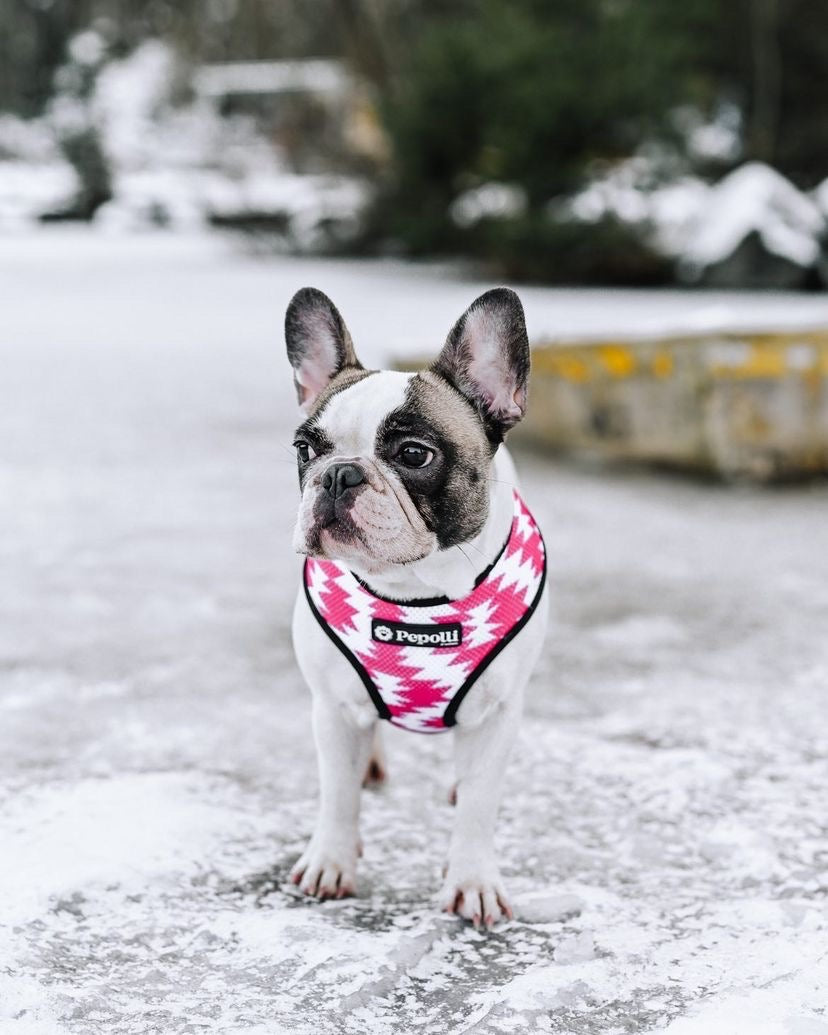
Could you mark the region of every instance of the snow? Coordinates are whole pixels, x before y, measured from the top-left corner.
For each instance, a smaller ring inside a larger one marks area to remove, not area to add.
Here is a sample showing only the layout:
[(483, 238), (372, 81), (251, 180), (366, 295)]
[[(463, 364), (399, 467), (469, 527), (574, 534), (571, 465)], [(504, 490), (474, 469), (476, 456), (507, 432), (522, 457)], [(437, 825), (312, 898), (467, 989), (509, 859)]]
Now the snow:
[[(214, 219), (229, 221), (253, 218), (283, 224), (281, 246), (306, 253), (340, 245), (357, 231), (372, 191), (365, 179), (348, 175), (298, 175), (290, 171), (284, 155), (248, 115), (222, 116), (208, 90), (191, 100), (184, 100), (188, 74), (170, 45), (150, 39), (125, 57), (102, 64), (89, 99), (80, 99), (69, 86), (54, 97), (44, 118), (25, 121), (0, 115), (0, 227), (3, 231), (36, 221), (41, 215), (69, 210), (78, 190), (77, 174), (62, 156), (57, 139), (94, 128), (110, 167), (113, 198), (95, 214), (95, 225), (107, 234), (136, 232), (159, 226), (190, 232)], [(312, 83), (327, 91), (337, 62), (254, 63), (249, 70), (253, 76), (279, 68), (284, 87), (295, 80), (296, 89)], [(101, 38), (91, 31), (74, 38), (73, 59), (94, 65), (100, 60)], [(236, 83), (238, 65), (205, 70), (208, 81), (220, 71)]]
[(87, 30), (76, 34), (69, 42), (68, 48), (69, 54), (74, 62), (81, 65), (96, 66), (105, 58), (106, 45), (101, 35), (96, 30)]
[(828, 219), (828, 177), (818, 185), (812, 193), (813, 198), (826, 219)]
[[(729, 258), (751, 233), (757, 233), (767, 251), (808, 269), (819, 260), (826, 228), (827, 192), (819, 187), (812, 196), (798, 190), (790, 181), (767, 165), (757, 162), (746, 163), (712, 186), (694, 175), (675, 172), (666, 178), (656, 158), (644, 153), (617, 163), (592, 178), (578, 193), (564, 203), (556, 202), (550, 206), (550, 214), (557, 218), (574, 218), (588, 223), (611, 217), (637, 227), (662, 254), (678, 259), (684, 279), (697, 280), (702, 271)], [(716, 137), (718, 124), (696, 127)], [(727, 132), (721, 125), (722, 138), (718, 143), (724, 148)], [(715, 138), (706, 144), (714, 150)]]
[(718, 104), (710, 117), (706, 117), (702, 111), (691, 105), (681, 105), (672, 112), (672, 123), (682, 136), (689, 154), (698, 160), (731, 164), (739, 158), (743, 148), (743, 118), (741, 110), (735, 103), (725, 101)]
[(705, 211), (712, 188), (703, 180), (686, 172), (662, 169), (667, 159), (656, 149), (655, 154), (645, 153), (634, 155), (598, 172), (572, 197), (564, 203), (556, 202), (550, 206), (550, 214), (556, 217), (572, 218), (595, 224), (601, 219), (614, 218), (639, 228), (641, 232), (664, 255), (675, 257), (682, 255), (689, 233)]
[(662, 186), (651, 192), (649, 199), (649, 211), (648, 216), (655, 229), (655, 243), (666, 254), (674, 256), (681, 255), (686, 245), (689, 230), (705, 209), (711, 190), (710, 186), (701, 180), (691, 176), (684, 176)]
[[(280, 339), (283, 311), (295, 289), (313, 283), (339, 301), (366, 363), (378, 363), (389, 356), (417, 357), (435, 352), (471, 298), (493, 286), (490, 281), (470, 280), (459, 267), (437, 264), (426, 265), (395, 260), (344, 260), (263, 255), (241, 251), (226, 238), (217, 234), (148, 232), (140, 235), (106, 235), (65, 227), (0, 236), (0, 302), (3, 312), (2, 339), (46, 347), (54, 342), (55, 328), (29, 300), (33, 284), (46, 291), (61, 315), (61, 340), (78, 348), (102, 347), (114, 332), (138, 357), (147, 340), (192, 348), (194, 331), (190, 319), (181, 315), (194, 307), (203, 314), (198, 326), (199, 340), (216, 348), (239, 337), (239, 312), (245, 313), (244, 333), (263, 348)], [(745, 331), (817, 328), (828, 325), (828, 295), (773, 292), (599, 289), (567, 289), (520, 286), (532, 341), (717, 333), (729, 329)], [(366, 282), (373, 286), (370, 294), (361, 288)], [(123, 312), (135, 317), (124, 323)]]
[(488, 182), (477, 187), (464, 191), (453, 201), (449, 211), (450, 218), (459, 227), (466, 229), (474, 226), (484, 218), (495, 219), (514, 218), (523, 214), (527, 206), (527, 198), (525, 190), (518, 185), (505, 183)]
[(609, 217), (640, 227), (641, 233), (663, 254), (674, 257), (682, 254), (690, 230), (704, 211), (712, 188), (702, 179), (687, 173), (666, 178), (659, 176), (657, 163), (648, 155), (639, 155), (618, 163), (588, 181), (582, 189), (563, 204), (557, 202), (550, 206), (550, 215), (593, 223)]
[(665, 1029), (663, 1035), (730, 1035), (734, 1032), (749, 1032), (753, 1035), (827, 1035), (828, 1023), (824, 1018), (825, 1006), (825, 986), (824, 971), (828, 963), (828, 953), (814, 966), (796, 975), (784, 975), (768, 988), (761, 988), (722, 998), (693, 1011), (687, 1016), (676, 1020)]
[(79, 183), (76, 174), (68, 163), (60, 162), (37, 164), (24, 161), (0, 161), (0, 231), (20, 228), (43, 213), (58, 210), (72, 202)]
[[(0, 1032), (4, 1035), (138, 1035), (449, 1032), (652, 1032), (681, 1035), (820, 1035), (828, 1002), (826, 870), (828, 532), (825, 484), (773, 492), (717, 487), (650, 475), (578, 470), (534, 456), (519, 457), (524, 486), (548, 539), (554, 621), (509, 776), (498, 840), (517, 919), (486, 937), (435, 911), (434, 901), (451, 822), (449, 740), (389, 731), (389, 787), (365, 796), (359, 897), (308, 905), (285, 879), (312, 826), (316, 783), (307, 696), (292, 658), (287, 626), (299, 568), (288, 544), (296, 499), (290, 441), (296, 411), (280, 333), (284, 307), (297, 286), (315, 283), (337, 300), (368, 362), (396, 353), (434, 352), (456, 316), (482, 287), (453, 267), (261, 257), (237, 252), (213, 236), (149, 233), (133, 237), (51, 230), (0, 239), (0, 522)], [(819, 297), (533, 290), (522, 290), (532, 335), (716, 322), (827, 322), (828, 303)]]
[(233, 94), (280, 93), (297, 91), (340, 96), (345, 93), (351, 82), (350, 75), (342, 62), (334, 59), (307, 59), (299, 61), (262, 61), (228, 62), (203, 66), (194, 75), (194, 87), (199, 94), (208, 97), (222, 97)]
[(595, 222), (609, 216), (631, 223), (641, 223), (650, 218), (649, 193), (644, 188), (641, 180), (651, 177), (651, 163), (642, 157), (636, 157), (618, 163), (600, 175), (594, 177), (567, 203), (565, 211), (581, 221)]
[(78, 186), (76, 173), (61, 155), (53, 134), (41, 120), (24, 120), (9, 114), (0, 114), (0, 232), (23, 227), (43, 213), (59, 209), (69, 204), (75, 196)]
[(128, 56), (104, 66), (96, 80), (91, 105), (93, 118), (102, 135), (107, 156), (118, 169), (135, 169), (151, 164), (170, 163), (165, 149), (159, 153), (159, 131), (163, 134), (163, 116), (170, 117), (170, 100), (174, 93), (177, 73), (177, 60), (173, 48), (159, 41), (151, 40), (144, 43)]
[(13, 115), (6, 113), (0, 115), (0, 159), (14, 159), (36, 163), (44, 163), (53, 162), (59, 159), (59, 151), (53, 136), (41, 120), (25, 120)]
[(752, 231), (757, 232), (768, 251), (803, 267), (812, 266), (820, 255), (819, 235), (825, 230), (825, 219), (815, 202), (772, 168), (759, 162), (751, 162), (742, 166), (719, 182), (711, 192), (702, 214), (690, 234), (683, 252), (683, 260), (691, 267), (703, 268), (727, 258)]
[[(306, 254), (336, 251), (357, 237), (377, 184), (353, 174), (297, 175), (271, 130), (248, 115), (222, 115), (219, 99), (232, 94), (309, 92), (338, 98), (344, 105), (345, 137), (360, 136), (352, 108), (360, 91), (340, 62), (329, 59), (217, 64), (194, 70), (186, 67), (169, 43), (148, 39), (124, 57), (107, 61), (103, 36), (91, 30), (72, 39), (69, 62), (56, 74), (57, 91), (44, 117), (27, 121), (0, 115), (0, 229), (15, 228), (47, 214), (70, 211), (79, 186), (76, 173), (61, 154), (59, 140), (95, 132), (110, 168), (113, 198), (96, 213), (95, 223), (106, 233), (136, 232), (161, 225), (186, 232), (208, 224), (268, 226), (270, 247)], [(771, 168), (756, 162), (746, 163), (713, 186), (691, 173), (688, 160), (675, 149), (649, 140), (633, 156), (615, 163), (597, 162), (584, 187), (571, 197), (551, 199), (544, 216), (590, 224), (609, 217), (627, 223), (653, 248), (677, 263), (680, 278), (692, 281), (733, 254), (750, 234), (757, 233), (768, 252), (810, 270), (822, 256), (828, 206), (824, 185), (808, 196)], [(672, 119), (690, 157), (722, 166), (738, 159), (742, 129), (737, 108), (723, 103), (709, 119), (693, 106), (676, 109)], [(526, 190), (514, 183), (485, 182), (459, 194), (447, 215), (459, 228), (470, 229), (484, 219), (516, 219), (527, 212)], [(352, 146), (378, 157), (384, 149), (373, 127), (370, 140)], [(78, 88), (81, 81), (97, 71), (89, 98)], [(321, 152), (316, 157), (320, 169), (327, 169)]]

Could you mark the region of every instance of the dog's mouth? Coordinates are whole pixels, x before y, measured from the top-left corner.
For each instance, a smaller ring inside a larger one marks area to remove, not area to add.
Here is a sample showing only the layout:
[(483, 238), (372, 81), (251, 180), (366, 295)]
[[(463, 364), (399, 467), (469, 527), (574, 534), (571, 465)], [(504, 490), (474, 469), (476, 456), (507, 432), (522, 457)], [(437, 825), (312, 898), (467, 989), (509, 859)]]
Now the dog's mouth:
[(347, 514), (316, 522), (306, 537), (306, 552), (308, 556), (344, 562), (366, 575), (380, 574), (398, 565), (407, 565), (423, 559), (430, 553), (430, 549), (414, 552), (409, 556), (386, 557), (381, 547), (372, 544), (366, 530), (356, 525)]
[(306, 536), (307, 552), (309, 556), (328, 557), (335, 560), (336, 547), (347, 547), (368, 550), (360, 531), (347, 511), (343, 509), (338, 513), (332, 508), (325, 513), (317, 515)]
[(340, 517), (334, 517), (318, 525), (318, 535), (320, 539), (325, 536), (337, 542), (352, 542), (356, 541), (363, 542), (360, 531), (348, 515), (344, 515)]
[(336, 496), (318, 490), (304, 509), (304, 532), (298, 539), (299, 552), (315, 557), (344, 562), (363, 572), (380, 573), (401, 564), (409, 564), (422, 559), (434, 550), (435, 537), (425, 524), (414, 505), (400, 488), (384, 479), (373, 463), (360, 461), (366, 473), (366, 481)]

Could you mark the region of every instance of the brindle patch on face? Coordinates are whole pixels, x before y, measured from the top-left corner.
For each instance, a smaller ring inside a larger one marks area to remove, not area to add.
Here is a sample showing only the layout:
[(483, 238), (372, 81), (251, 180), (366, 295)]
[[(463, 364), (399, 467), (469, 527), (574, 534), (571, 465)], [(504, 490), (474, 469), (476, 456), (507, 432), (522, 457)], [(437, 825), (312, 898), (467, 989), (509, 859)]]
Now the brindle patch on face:
[[(410, 379), (404, 404), (389, 414), (377, 430), (376, 456), (395, 470), (428, 529), (436, 535), (439, 547), (443, 549), (468, 541), (480, 532), (488, 516), (489, 474), (494, 448), (476, 411), (461, 394), (440, 375), (429, 371)], [(410, 440), (423, 443), (435, 452), (430, 464), (422, 468), (408, 468), (394, 459), (401, 444)]]

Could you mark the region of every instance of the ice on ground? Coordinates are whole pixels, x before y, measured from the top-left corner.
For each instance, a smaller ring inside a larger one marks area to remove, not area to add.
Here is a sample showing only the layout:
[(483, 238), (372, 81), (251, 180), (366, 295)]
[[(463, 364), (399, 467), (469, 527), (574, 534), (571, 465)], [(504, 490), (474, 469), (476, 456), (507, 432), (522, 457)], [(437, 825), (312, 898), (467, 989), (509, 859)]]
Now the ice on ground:
[(519, 919), (529, 923), (547, 923), (565, 920), (576, 916), (584, 909), (584, 902), (575, 894), (562, 895), (548, 891), (538, 890), (524, 895), (514, 902), (514, 909)]
[(753, 1035), (828, 1035), (828, 1021), (825, 1016), (828, 987), (825, 974), (828, 969), (828, 952), (815, 965), (800, 973), (785, 975), (764, 988), (746, 990), (714, 1000), (690, 1011), (687, 1016), (677, 1019), (664, 1029), (663, 1035), (727, 1035), (743, 1032)]
[(3, 809), (5, 839), (0, 875), (5, 897), (0, 904), (0, 919), (11, 924), (26, 923), (50, 908), (80, 915), (84, 896), (76, 891), (80, 886), (100, 891), (115, 884), (137, 894), (149, 882), (179, 870), (186, 872), (208, 862), (211, 847), (238, 832), (240, 815), (228, 826), (228, 808), (221, 808), (217, 800), (223, 788), (211, 787), (209, 778), (183, 773), (130, 773), (117, 776), (80, 779), (69, 788), (53, 783), (17, 790)]
[[(359, 896), (352, 900), (310, 905), (286, 879), (312, 827), (317, 786), (307, 696), (293, 661), (287, 628), (299, 567), (288, 546), (294, 506), (293, 391), (280, 334), (284, 307), (296, 287), (316, 283), (336, 300), (367, 363), (397, 352), (436, 352), (450, 325), (485, 284), (466, 282), (453, 267), (255, 258), (212, 238), (146, 234), (130, 240), (69, 231), (0, 239), (0, 859), (0, 1031), (5, 1035), (236, 1035), (497, 1032), (819, 1035), (826, 1017), (826, 870), (828, 530), (825, 487), (733, 491), (678, 480), (590, 473), (527, 456), (519, 458), (523, 485), (547, 537), (554, 618), (507, 783), (497, 841), (517, 919), (486, 936), (436, 912), (435, 900), (450, 830), (450, 740), (389, 731), (389, 786), (364, 796)], [(827, 321), (828, 302), (820, 297), (533, 290), (521, 290), (533, 336), (719, 320)]]

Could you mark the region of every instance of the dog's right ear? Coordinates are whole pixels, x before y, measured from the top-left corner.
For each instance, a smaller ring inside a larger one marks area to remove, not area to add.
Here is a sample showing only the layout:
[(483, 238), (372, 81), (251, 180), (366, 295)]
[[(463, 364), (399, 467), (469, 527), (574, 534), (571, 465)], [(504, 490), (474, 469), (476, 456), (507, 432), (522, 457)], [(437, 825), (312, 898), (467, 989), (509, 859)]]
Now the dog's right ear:
[(285, 319), (285, 335), (288, 357), (294, 371), (294, 379), (300, 408), (306, 414), (323, 390), (336, 375), (346, 368), (363, 369), (355, 353), (350, 334), (338, 310), (324, 293), (314, 288), (306, 287), (296, 292), (288, 306)]

